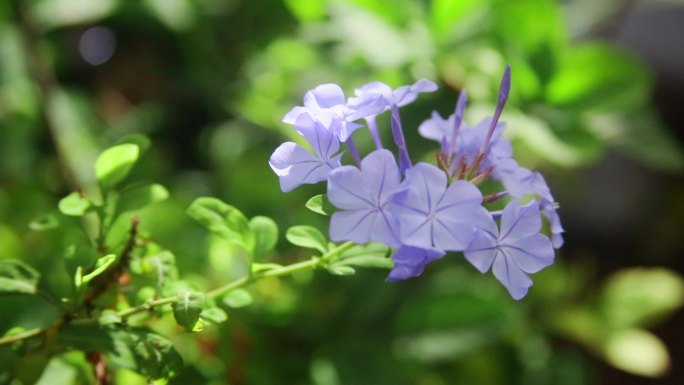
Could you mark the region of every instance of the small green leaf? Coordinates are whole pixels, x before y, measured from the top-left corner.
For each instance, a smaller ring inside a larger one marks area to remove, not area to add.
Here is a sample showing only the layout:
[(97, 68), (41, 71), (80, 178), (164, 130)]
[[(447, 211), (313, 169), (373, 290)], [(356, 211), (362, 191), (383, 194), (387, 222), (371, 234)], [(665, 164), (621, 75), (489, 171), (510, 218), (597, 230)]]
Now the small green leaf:
[(674, 271), (662, 268), (633, 268), (620, 270), (608, 279), (601, 296), (601, 311), (611, 326), (619, 328), (643, 326), (649, 326), (678, 310), (684, 305), (684, 279)]
[(105, 272), (116, 260), (116, 254), (109, 254), (102, 257), (97, 260), (94, 267), (93, 271), (87, 274), (82, 277), (82, 283), (85, 284), (91, 281), (91, 280)]
[(59, 201), (58, 206), (59, 210), (65, 215), (79, 217), (85, 215), (92, 206), (92, 203), (79, 192), (73, 192)]
[(58, 217), (55, 213), (47, 213), (49, 214), (42, 215), (35, 218), (30, 222), (28, 226), (30, 230), (37, 231), (43, 231), (53, 229), (59, 227), (60, 223)]
[(340, 265), (375, 268), (391, 269), (394, 265), (392, 260), (388, 256), (390, 248), (383, 244), (372, 242), (368, 243), (363, 245), (356, 245), (342, 253), (338, 258), (335, 264)]
[(120, 213), (139, 210), (149, 205), (166, 200), (168, 198), (169, 194), (166, 188), (159, 184), (152, 184), (148, 185), (140, 186), (124, 190), (121, 194), (117, 203), (117, 211)]
[(297, 246), (319, 250), (321, 253), (325, 253), (328, 249), (327, 241), (323, 234), (314, 227), (303, 225), (295, 226), (289, 228), (286, 233), (286, 239), (291, 243)]
[(338, 209), (329, 202), (325, 194), (320, 194), (311, 198), (307, 201), (306, 206), (309, 210), (322, 215), (329, 216), (333, 214)]
[(334, 275), (344, 276), (353, 275), (357, 272), (355, 269), (349, 266), (334, 264), (335, 265), (326, 266), (326, 270), (330, 273)]
[(276, 223), (270, 218), (263, 216), (254, 216), (249, 222), (249, 226), (254, 236), (254, 247), (252, 251), (252, 254), (255, 259), (259, 260), (275, 248), (278, 238), (278, 228)]
[(239, 308), (244, 307), (249, 305), (253, 303), (253, 298), (251, 294), (247, 290), (239, 288), (231, 291), (223, 297), (222, 301), (228, 306), (234, 308)]
[(254, 238), (246, 218), (238, 209), (225, 203), (218, 199), (209, 197), (202, 197), (195, 200), (190, 206), (187, 211), (188, 214), (206, 228), (227, 240), (238, 244), (249, 250), (253, 249)]
[(192, 331), (199, 318), (204, 306), (204, 294), (200, 292), (195, 292), (185, 291), (177, 294), (176, 300), (172, 305), (173, 314), (177, 323), (188, 331)]
[(37, 290), (37, 286), (40, 275), (37, 271), (30, 266), (19, 260), (7, 259), (9, 260), (0, 260), (0, 294), (9, 293), (31, 294), (35, 294)]
[(156, 294), (161, 296), (165, 287), (169, 281), (177, 280), (178, 276), (178, 270), (177, 268), (174, 254), (167, 250), (164, 250), (152, 255), (145, 256), (141, 262), (142, 272), (156, 278)]
[(200, 318), (210, 323), (219, 324), (225, 322), (228, 318), (227, 313), (223, 310), (217, 307), (211, 307), (213, 308), (206, 309), (200, 314)]
[(604, 353), (608, 362), (614, 366), (633, 374), (649, 377), (659, 377), (665, 374), (670, 365), (670, 356), (664, 343), (656, 336), (644, 330), (638, 329), (627, 329), (615, 332), (609, 336), (608, 340), (603, 346)]
[(102, 152), (95, 162), (95, 174), (101, 188), (105, 191), (109, 190), (125, 179), (139, 158), (140, 150), (138, 146), (134, 144), (121, 144), (109, 148)]

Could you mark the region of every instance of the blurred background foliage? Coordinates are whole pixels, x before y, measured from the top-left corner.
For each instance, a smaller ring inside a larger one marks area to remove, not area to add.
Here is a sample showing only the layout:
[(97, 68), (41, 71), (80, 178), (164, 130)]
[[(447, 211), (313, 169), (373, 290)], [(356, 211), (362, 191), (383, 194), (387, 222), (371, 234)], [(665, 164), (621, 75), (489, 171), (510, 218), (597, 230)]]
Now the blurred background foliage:
[[(42, 273), (41, 287), (57, 293), (64, 289), (63, 247), (80, 234), (32, 232), (44, 213), (54, 212), (57, 201), (72, 191), (96, 192), (92, 165), (99, 151), (129, 135), (144, 134), (154, 142), (135, 172), (137, 180), (167, 185), (172, 199), (140, 212), (140, 230), (175, 253), (180, 273), (200, 287), (210, 288), (244, 274), (244, 262), (230, 245), (206, 233), (187, 218), (184, 209), (197, 196), (214, 195), (242, 209), (246, 214), (274, 216), (282, 229), (301, 222), (327, 230), (325, 219), (304, 209), (305, 200), (320, 192), (320, 186), (306, 186), (284, 195), (266, 162), (271, 152), (283, 139), (299, 140), (280, 119), (311, 87), (333, 81), (348, 91), (375, 79), (397, 86), (425, 77), (441, 83), (440, 91), (423, 97), (402, 111), (406, 127), (415, 127), (435, 109), (448, 116), (461, 89), (467, 88), (472, 104), (465, 117), (471, 123), (493, 110), (498, 79), (507, 62), (514, 68), (511, 97), (503, 118), (522, 164), (545, 171), (560, 204), (567, 231), (566, 247), (559, 252), (557, 264), (537, 275), (529, 297), (514, 303), (493, 278), (481, 276), (456, 255), (431, 265), (421, 279), (386, 285), (383, 271), (362, 272), (351, 278), (308, 275), (262, 281), (252, 288), (253, 305), (229, 312), (229, 322), (196, 334), (182, 333), (169, 316), (154, 323), (155, 329), (172, 334), (187, 367), (172, 383), (247, 384), (675, 384), (684, 382), (684, 338), (679, 327), (684, 293), (681, 232), (684, 215), (682, 117), (675, 114), (684, 97), (682, 25), (657, 15), (684, 15), (679, 1), (427, 0), (400, 1), (368, 0), (11, 0), (0, 3), (0, 259), (23, 258)], [(35, 353), (0, 371), (0, 383), (8, 383), (10, 370), (25, 384), (92, 383), (92, 371), (82, 353), (66, 353), (52, 359)], [(1, 296), (0, 301), (0, 334), (17, 325), (27, 328), (49, 324), (57, 314), (49, 303), (19, 296)], [(413, 131), (406, 135), (412, 151), (430, 159), (432, 148)], [(274, 261), (293, 261), (303, 256), (283, 243)], [(138, 374), (120, 369), (117, 384), (147, 383)], [(357, 133), (361, 149), (371, 149), (371, 140)], [(654, 46), (633, 36), (658, 39)], [(0, 363), (10, 353), (0, 350)]]

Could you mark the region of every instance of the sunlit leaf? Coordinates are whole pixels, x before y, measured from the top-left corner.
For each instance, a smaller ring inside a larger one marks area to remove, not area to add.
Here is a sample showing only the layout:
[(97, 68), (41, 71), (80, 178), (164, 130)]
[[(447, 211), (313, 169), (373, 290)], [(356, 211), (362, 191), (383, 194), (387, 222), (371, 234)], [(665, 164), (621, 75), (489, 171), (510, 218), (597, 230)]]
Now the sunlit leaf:
[(73, 192), (67, 196), (59, 201), (58, 206), (59, 210), (65, 215), (79, 217), (85, 215), (91, 207), (92, 203), (79, 192)]
[(35, 269), (19, 260), (6, 259), (8, 260), (0, 260), (0, 294), (12, 293), (29, 294), (35, 294), (40, 275)]
[(252, 252), (253, 256), (258, 261), (275, 248), (278, 238), (278, 228), (276, 223), (270, 218), (263, 216), (254, 216), (249, 222), (249, 226), (254, 236), (254, 247)]
[(291, 243), (300, 247), (311, 248), (318, 250), (322, 253), (326, 252), (328, 248), (327, 240), (319, 230), (311, 226), (300, 225), (298, 226), (294, 226), (289, 228), (286, 233), (286, 239)]
[(672, 313), (684, 305), (684, 279), (674, 271), (662, 268), (634, 268), (619, 271), (611, 276), (606, 283), (601, 295), (601, 309), (609, 323), (615, 327), (625, 327), (648, 326)]
[(163, 186), (159, 184), (153, 184), (149, 185), (139, 186), (133, 188), (127, 189), (122, 192), (117, 203), (117, 211), (121, 213), (126, 212), (139, 210), (149, 205), (166, 200), (169, 195), (168, 190)]
[(215, 324), (219, 324), (228, 320), (228, 316), (226, 312), (220, 308), (216, 307), (213, 307), (208, 309), (203, 310), (201, 314), (200, 313), (200, 318), (208, 322)]
[(546, 92), (546, 97), (549, 102), (557, 105), (596, 109), (604, 109), (625, 111), (643, 105), (648, 99), (651, 89), (652, 80), (644, 65), (625, 52), (606, 44), (592, 43), (587, 43), (567, 52), (560, 62), (558, 70), (548, 84)]
[(431, 2), (431, 8), (432, 26), (435, 33), (438, 37), (442, 37), (448, 34), (455, 28), (455, 24), (467, 17), (476, 9), (486, 4), (479, 0), (435, 0)]
[(373, 242), (370, 242), (364, 245), (356, 245), (346, 251), (340, 256), (335, 264), (339, 266), (340, 265), (375, 268), (391, 269), (394, 265), (392, 260), (388, 258), (389, 248), (385, 245)]
[(223, 202), (218, 199), (209, 197), (203, 197), (195, 200), (188, 209), (187, 213), (204, 227), (229, 241), (237, 243), (249, 250), (253, 247), (254, 238), (246, 218), (242, 212), (236, 208)]
[(95, 171), (96, 177), (102, 189), (106, 191), (112, 188), (125, 179), (135, 164), (138, 160), (140, 154), (140, 150), (138, 146), (134, 144), (121, 144), (109, 148), (102, 152), (95, 162)]
[(115, 254), (109, 254), (102, 257), (97, 260), (94, 268), (91, 272), (87, 274), (82, 277), (82, 283), (87, 283), (91, 281), (91, 280), (105, 272), (117, 259)]
[(319, 194), (309, 199), (306, 203), (306, 208), (314, 212), (322, 215), (329, 216), (333, 214), (338, 209), (330, 203), (327, 198), (326, 194)]
[(609, 337), (604, 349), (604, 353), (608, 362), (614, 366), (627, 372), (638, 375), (649, 377), (659, 377), (665, 374), (670, 364), (670, 357), (667, 349), (664, 343), (656, 336), (646, 331), (638, 329), (629, 329), (616, 332)]
[(173, 314), (177, 324), (189, 331), (193, 330), (197, 322), (204, 307), (205, 301), (204, 293), (185, 291), (178, 293), (175, 301), (172, 305)]
[(285, 4), (293, 15), (303, 22), (314, 21), (322, 19), (325, 15), (325, 0), (285, 0)]
[(337, 264), (333, 264), (325, 267), (326, 269), (330, 274), (342, 276), (354, 275), (357, 271), (355, 269), (349, 266)]
[(253, 303), (253, 298), (250, 292), (244, 289), (237, 288), (239, 289), (232, 290), (223, 297), (222, 301), (228, 306), (234, 308), (238, 308), (247, 306)]
[(34, 17), (42, 28), (49, 29), (80, 24), (89, 24), (97, 21), (111, 14), (119, 4), (119, 0), (102, 0), (91, 2), (84, 2), (80, 0), (50, 0), (46, 1), (34, 2), (35, 4), (31, 10)]

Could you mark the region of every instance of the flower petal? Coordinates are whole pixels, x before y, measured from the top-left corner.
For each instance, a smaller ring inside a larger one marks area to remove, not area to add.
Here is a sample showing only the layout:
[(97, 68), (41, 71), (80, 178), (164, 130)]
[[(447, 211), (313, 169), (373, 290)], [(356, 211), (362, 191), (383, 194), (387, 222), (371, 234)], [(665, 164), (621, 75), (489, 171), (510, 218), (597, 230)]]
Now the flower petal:
[[(334, 168), (329, 164), (322, 161), (305, 149), (297, 144), (292, 142), (287, 142), (280, 145), (272, 154), (269, 163), (274, 172), (279, 176), (280, 185), (283, 192), (288, 192), (302, 184), (313, 184), (325, 180), (329, 172)], [(339, 163), (339, 156), (336, 161)]]
[(345, 101), (344, 93), (340, 86), (332, 83), (320, 85), (306, 93), (304, 97), (304, 106), (308, 108), (321, 109), (328, 108), (332, 108), (337, 106), (344, 105)]
[(554, 252), (552, 244), (548, 237), (542, 234), (538, 233), (529, 237), (517, 240), (511, 243), (501, 244), (498, 248), (522, 270), (527, 273), (535, 273), (544, 268), (554, 263)]
[(337, 207), (344, 210), (366, 210), (373, 209), (375, 206), (369, 193), (364, 184), (364, 179), (360, 170), (353, 166), (342, 166), (332, 171), (328, 177), (327, 196), (330, 202)]
[(392, 153), (385, 149), (380, 149), (372, 152), (363, 159), (361, 164), (362, 174), (365, 184), (370, 192), (374, 195), (374, 202), (380, 205), (384, 204), (389, 197), (396, 192), (400, 185), (401, 178), (397, 164)]
[(464, 253), (465, 258), (479, 271), (483, 273), (487, 272), (493, 264), (497, 251), (496, 239), (489, 233), (479, 228), (475, 233)]
[(541, 221), (538, 203), (535, 200), (521, 207), (517, 201), (512, 201), (507, 204), (502, 213), (500, 230), (498, 239), (500, 244), (511, 243), (516, 240), (528, 237), (540, 231), (541, 227)]
[(427, 264), (444, 256), (445, 254), (443, 251), (431, 248), (426, 249), (407, 246), (401, 246), (391, 257), (394, 262), (394, 266), (387, 278), (387, 282), (392, 282), (406, 279), (418, 276), (422, 273)]
[(334, 134), (323, 126), (320, 122), (313, 120), (309, 114), (302, 114), (296, 119), (295, 126), (297, 129), (311, 146), (320, 159), (328, 161), (330, 159), (339, 151), (340, 143)]
[(516, 300), (523, 298), (527, 293), (529, 288), (533, 283), (527, 274), (519, 268), (517, 264), (510, 260), (502, 253), (498, 252), (495, 258), (492, 268), (494, 275), (504, 287), (508, 290), (509, 294)]
[(341, 241), (351, 241), (358, 244), (368, 243), (371, 239), (370, 235), (378, 214), (370, 210), (347, 210), (335, 212), (332, 216), (330, 223), (330, 239), (336, 242)]

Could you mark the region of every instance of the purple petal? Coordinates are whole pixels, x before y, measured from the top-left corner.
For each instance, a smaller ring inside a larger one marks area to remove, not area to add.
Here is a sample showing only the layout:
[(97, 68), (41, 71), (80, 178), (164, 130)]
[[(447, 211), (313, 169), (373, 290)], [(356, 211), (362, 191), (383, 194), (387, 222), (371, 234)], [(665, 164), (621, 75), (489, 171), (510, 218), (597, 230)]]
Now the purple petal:
[(554, 250), (551, 242), (547, 236), (537, 233), (529, 237), (517, 240), (513, 242), (499, 245), (499, 249), (522, 270), (527, 273), (533, 273), (537, 272), (545, 267), (550, 266), (554, 261)]
[(347, 210), (336, 212), (332, 215), (330, 225), (330, 236), (331, 240), (336, 242), (343, 241), (351, 241), (358, 244), (368, 243), (371, 239), (370, 235), (378, 214), (370, 210)]
[(411, 198), (413, 201), (412, 206), (420, 209), (425, 212), (432, 212), (439, 202), (446, 189), (447, 182), (447, 178), (445, 173), (434, 165), (423, 163), (419, 163), (406, 172), (406, 184), (410, 192)]
[(339, 156), (332, 159), (329, 163), (321, 160), (302, 147), (292, 142), (287, 142), (280, 145), (273, 153), (269, 161), (269, 165), (279, 177), (280, 184), (281, 188), (284, 192), (288, 192), (302, 184), (313, 184), (325, 180), (330, 172), (334, 167), (339, 165)]
[(343, 90), (336, 84), (329, 83), (320, 85), (306, 93), (304, 99), (304, 106), (308, 108), (318, 109), (331, 108), (345, 104), (345, 98)]
[(494, 275), (503, 285), (508, 291), (511, 296), (516, 300), (523, 298), (527, 293), (530, 286), (532, 286), (533, 282), (525, 272), (520, 269), (516, 263), (510, 260), (500, 252), (499, 252), (495, 258), (492, 268)]
[(361, 171), (357, 168), (353, 166), (342, 166), (334, 170), (329, 174), (328, 179), (327, 197), (332, 204), (341, 209), (346, 210), (366, 210), (371, 209), (375, 206), (369, 193), (364, 184), (364, 180)]
[(467, 246), (469, 242), (472, 238), (476, 228), (471, 224), (463, 222), (449, 222), (443, 221), (438, 218), (432, 222), (432, 244), (434, 247), (449, 251), (463, 251)]
[(541, 221), (538, 203), (534, 201), (522, 206), (516, 201), (511, 201), (506, 206), (503, 211), (501, 222), (499, 238), (499, 244), (505, 243), (510, 244), (516, 240), (528, 237), (540, 231), (541, 227)]
[(424, 121), (418, 128), (420, 135), (427, 139), (434, 140), (440, 142), (446, 137), (449, 138), (450, 133), (453, 128), (453, 124), (450, 124), (449, 119), (444, 119), (434, 110), (430, 119)]
[(382, 149), (374, 151), (365, 157), (361, 163), (361, 167), (364, 181), (369, 190), (375, 194), (375, 202), (382, 203), (399, 188), (401, 178), (397, 164), (392, 153), (385, 149)]
[(299, 117), (303, 114), (307, 113), (309, 111), (305, 108), (300, 106), (296, 106), (285, 115), (282, 120), (285, 123), (290, 124), (294, 124)]
[(387, 282), (393, 282), (419, 276), (423, 271), (427, 264), (444, 256), (445, 254), (443, 251), (431, 248), (426, 249), (407, 246), (401, 246), (391, 257), (394, 262), (394, 266), (387, 278)]
[(400, 106), (404, 106), (416, 100), (416, 99), (420, 93), (433, 92), (437, 90), (438, 86), (433, 82), (426, 79), (421, 79), (412, 85), (400, 87), (393, 92), (393, 102)]
[[(487, 272), (491, 267), (497, 252), (497, 247), (496, 240), (492, 234), (480, 229), (478, 229), (472, 238), (464, 253), (465, 258), (477, 269), (482, 273)], [(495, 227), (496, 225), (493, 220), (491, 220)]]
[(321, 123), (312, 119), (310, 115), (306, 114), (302, 114), (295, 122), (295, 126), (311, 146), (318, 157), (324, 160), (332, 158), (339, 150), (340, 144), (335, 135), (324, 127)]

